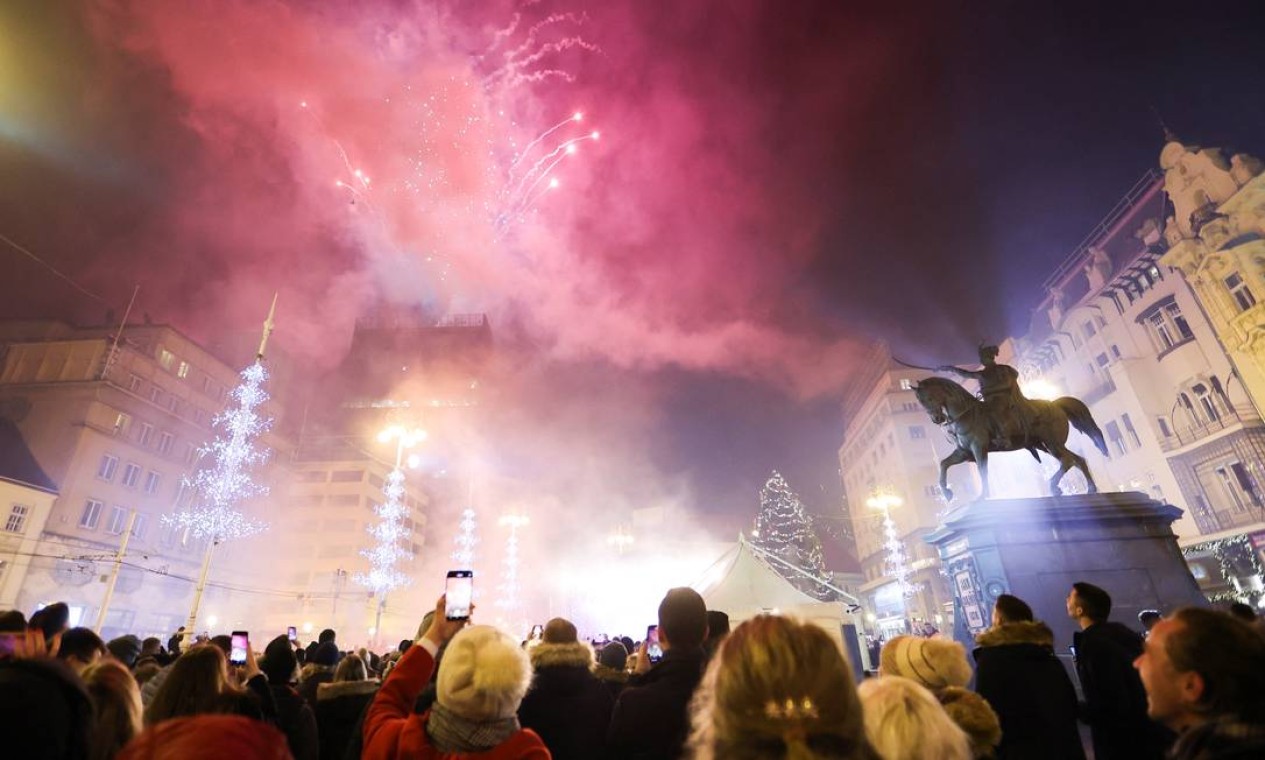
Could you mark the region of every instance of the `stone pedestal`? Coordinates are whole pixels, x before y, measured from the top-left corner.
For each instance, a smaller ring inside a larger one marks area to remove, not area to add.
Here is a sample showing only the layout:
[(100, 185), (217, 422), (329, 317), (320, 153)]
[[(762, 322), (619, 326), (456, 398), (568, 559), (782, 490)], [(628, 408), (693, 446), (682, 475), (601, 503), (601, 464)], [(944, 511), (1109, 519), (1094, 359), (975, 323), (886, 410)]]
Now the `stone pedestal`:
[(955, 599), (954, 638), (972, 649), (975, 635), (989, 626), (993, 604), (1000, 594), (1009, 593), (1024, 599), (1055, 634), (1056, 651), (1066, 655), (1075, 625), (1067, 616), (1065, 602), (1073, 582), (1086, 581), (1106, 589), (1114, 599), (1111, 618), (1141, 631), (1136, 614), (1149, 607), (1166, 612), (1181, 606), (1207, 604), (1184, 561), (1170, 525), (1182, 514), (1178, 508), (1158, 502), (1137, 491), (1039, 498), (984, 500), (953, 509), (925, 540), (937, 548)]

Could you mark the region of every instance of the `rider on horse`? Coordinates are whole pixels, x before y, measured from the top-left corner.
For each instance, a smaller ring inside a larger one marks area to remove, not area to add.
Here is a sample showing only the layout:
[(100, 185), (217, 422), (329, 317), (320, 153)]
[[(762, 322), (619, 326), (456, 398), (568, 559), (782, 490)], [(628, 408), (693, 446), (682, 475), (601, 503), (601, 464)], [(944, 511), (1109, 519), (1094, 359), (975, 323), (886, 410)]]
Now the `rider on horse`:
[(979, 358), (983, 368), (979, 370), (969, 370), (950, 365), (940, 366), (937, 371), (955, 373), (962, 377), (976, 379), (980, 385), (979, 394), (986, 410), (995, 449), (1003, 449), (1007, 443), (1009, 423), (1013, 421), (1018, 423), (1014, 428), (1019, 434), (1018, 444), (1027, 438), (1031, 423), (1029, 402), (1023, 395), (1019, 386), (1019, 373), (1013, 367), (995, 362), (1000, 349), (994, 345), (980, 345)]

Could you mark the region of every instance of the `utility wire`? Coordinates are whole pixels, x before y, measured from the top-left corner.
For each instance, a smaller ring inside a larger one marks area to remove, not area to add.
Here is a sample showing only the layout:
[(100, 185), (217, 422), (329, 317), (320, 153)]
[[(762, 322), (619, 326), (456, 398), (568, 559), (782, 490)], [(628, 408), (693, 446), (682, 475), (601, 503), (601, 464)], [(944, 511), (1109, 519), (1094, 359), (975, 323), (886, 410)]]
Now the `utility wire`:
[(42, 259), (28, 249), (0, 233), (0, 241), (6, 244), (42, 266), (80, 292), (108, 306), (110, 305), (105, 299), (81, 286), (70, 277)]

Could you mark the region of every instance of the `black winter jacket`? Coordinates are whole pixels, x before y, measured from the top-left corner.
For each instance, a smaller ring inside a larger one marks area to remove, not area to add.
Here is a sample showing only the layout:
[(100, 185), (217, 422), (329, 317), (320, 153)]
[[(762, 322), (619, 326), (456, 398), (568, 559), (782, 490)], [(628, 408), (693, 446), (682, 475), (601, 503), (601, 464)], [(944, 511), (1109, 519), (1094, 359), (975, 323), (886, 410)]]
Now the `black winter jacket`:
[(981, 633), (977, 638), (978, 648), (973, 652), (976, 663), (976, 692), (988, 702), (998, 717), (1002, 734), (996, 753), (997, 760), (1083, 760), (1085, 756), (1081, 744), (1077, 720), (1078, 705), (1075, 690), (1067, 672), (1053, 653), (1053, 633), (1044, 623), (1036, 622), (1006, 623)]
[(645, 674), (631, 678), (615, 705), (608, 733), (608, 757), (632, 760), (670, 760), (681, 757), (689, 729), (688, 705), (702, 676), (705, 659), (702, 647), (692, 651), (669, 650), (661, 661)]
[(1103, 621), (1073, 634), (1073, 643), (1076, 653), (1076, 667), (1084, 699), (1081, 709), (1081, 717), (1091, 728), (1095, 760), (1157, 760), (1163, 757), (1166, 745), (1165, 731), (1147, 717), (1147, 701), (1145, 691), (1133, 662), (1143, 652), (1142, 636), (1120, 623)]
[(342, 760), (361, 725), (361, 716), (372, 701), (380, 685), (379, 681), (345, 681), (325, 683), (318, 686), (315, 710), (315, 721), (318, 729), (320, 742), (320, 760)]
[(520, 724), (535, 731), (541, 738), (555, 760), (583, 760), (605, 756), (606, 733), (614, 704), (610, 692), (590, 671), (593, 661), (592, 651), (584, 643), (546, 644), (537, 645), (530, 653), (535, 672), (531, 688), (521, 703), (518, 713)]

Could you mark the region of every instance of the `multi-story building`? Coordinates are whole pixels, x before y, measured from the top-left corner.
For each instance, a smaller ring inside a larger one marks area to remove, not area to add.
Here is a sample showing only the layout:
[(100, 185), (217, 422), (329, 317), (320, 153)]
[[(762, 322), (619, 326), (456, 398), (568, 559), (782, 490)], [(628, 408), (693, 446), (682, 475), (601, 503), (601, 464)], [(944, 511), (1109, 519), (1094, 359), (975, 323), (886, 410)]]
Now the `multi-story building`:
[[(200, 448), (211, 438), (211, 418), (223, 408), (227, 393), (239, 382), (236, 370), (174, 328), (163, 325), (129, 325), (119, 333), (116, 327), (75, 327), (55, 320), (0, 323), (0, 415), (14, 423), (59, 494), (39, 537), (40, 545), (14, 602), (27, 613), (48, 600), (66, 601), (77, 619), (94, 622), (104, 595), (104, 581), (127, 526), (131, 525), (129, 556), (120, 571), (103, 633), (168, 634), (184, 621), (205, 545), (161, 520), (186, 505), (191, 495), (184, 482), (199, 465)], [(228, 583), (237, 575), (233, 553), (226, 550), (215, 577)], [(285, 450), (285, 441), (271, 435), (264, 444)], [(221, 587), (208, 591), (208, 602), (228, 593)], [(236, 594), (234, 601), (240, 610), (244, 594)], [(265, 513), (268, 504), (251, 505)]]
[[(939, 462), (952, 447), (932, 422), (914, 396), (913, 384), (929, 374), (895, 364), (886, 347), (879, 344), (863, 364), (865, 373), (856, 379), (844, 402), (844, 436), (838, 455), (845, 496), (864, 582), (856, 590), (865, 608), (872, 634), (886, 638), (930, 625), (943, 630), (952, 616), (952, 597), (942, 577), (938, 556), (921, 538), (935, 528), (945, 507), (938, 488)], [(887, 511), (893, 523), (895, 537), (902, 550), (909, 581), (902, 590), (888, 544), (884, 511), (870, 506), (875, 496), (895, 497)], [(968, 467), (952, 471), (950, 487), (962, 495), (975, 487)]]
[(1242, 153), (1225, 160), (1219, 150), (1186, 145), (1170, 134), (1160, 156), (1165, 189), (1174, 212), (1167, 217), (1163, 233), (1169, 247), (1161, 262), (1180, 271), (1193, 288), (1217, 336), (1236, 365), (1236, 379), (1244, 385), (1259, 411), (1265, 404), (1265, 299), (1265, 269), (1265, 178), (1260, 160)]
[[(1042, 396), (1074, 395), (1087, 403), (1105, 437), (1109, 451), (1105, 457), (1078, 434), (1072, 446), (1087, 458), (1100, 490), (1139, 490), (1186, 510), (1174, 528), (1187, 546), (1226, 536), (1245, 536), (1263, 529), (1261, 476), (1265, 474), (1265, 425), (1207, 313), (1186, 280), (1167, 264), (1172, 261), (1163, 227), (1166, 205), (1166, 181), (1148, 172), (1045, 283), (1047, 296), (1035, 312), (1029, 331), (1011, 343), (1026, 388)], [(1209, 590), (1225, 581), (1194, 550), (1191, 568)], [(1027, 471), (1040, 470), (1028, 462)]]
[[(369, 572), (370, 564), (363, 553), (375, 544), (369, 530), (379, 519), (375, 511), (384, 499), (383, 484), (395, 465), (395, 444), (375, 446), (365, 439), (328, 438), (302, 440), (288, 463), (293, 479), (271, 549), (277, 556), (287, 558), (287, 565), (272, 572), (280, 585), (296, 594), (297, 605), (289, 600), (265, 618), (278, 632), (293, 624), (308, 633), (331, 626), (339, 631), (340, 641), (357, 642), (380, 640), (397, 641), (416, 628), (416, 611), (432, 601), (418, 595), (424, 590), (415, 585), (392, 592), (385, 601), (381, 622), (377, 616), (378, 600), (366, 587), (356, 582), (357, 576)], [(424, 477), (406, 468), (404, 501), (410, 514), (402, 523), (409, 534), (402, 542), (409, 559), (400, 569), (410, 572), (422, 558), (426, 535), (426, 506), (429, 498), (423, 487)]]
[(32, 562), (38, 555), (39, 541), (57, 496), (56, 487), (32, 456), (16, 426), (10, 421), (0, 418), (0, 523), (0, 611), (18, 607), (17, 599)]

